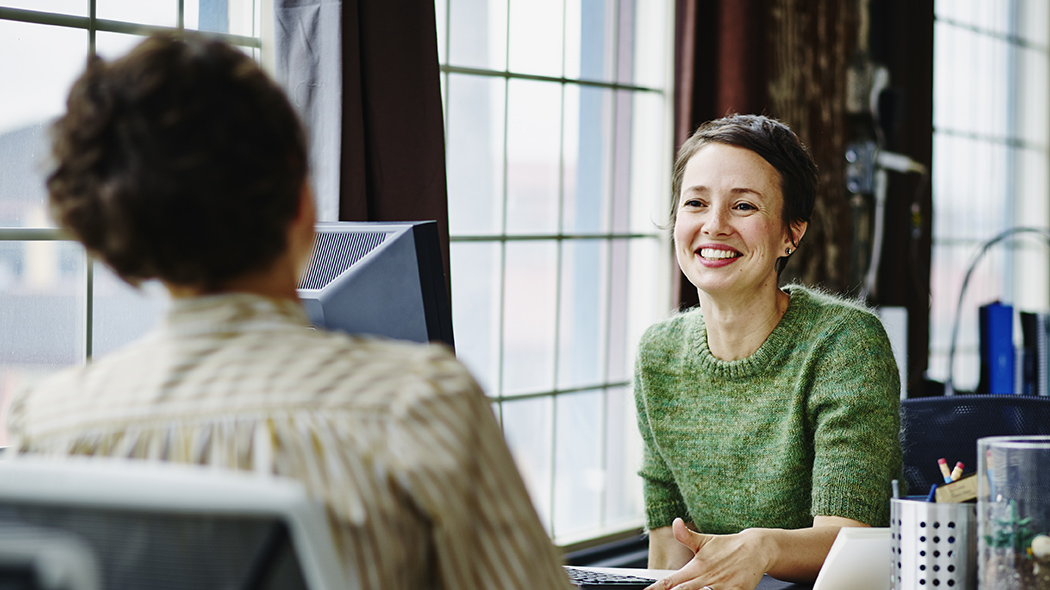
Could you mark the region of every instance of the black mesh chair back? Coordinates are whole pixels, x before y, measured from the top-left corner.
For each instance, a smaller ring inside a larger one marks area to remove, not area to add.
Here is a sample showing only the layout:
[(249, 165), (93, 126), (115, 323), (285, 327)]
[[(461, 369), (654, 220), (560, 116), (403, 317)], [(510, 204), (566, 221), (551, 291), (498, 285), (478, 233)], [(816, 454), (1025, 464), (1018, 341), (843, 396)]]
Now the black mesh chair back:
[(964, 474), (976, 472), (977, 464), (976, 440), (990, 436), (1050, 434), (1050, 397), (988, 394), (978, 394), (906, 399), (901, 401), (901, 440), (903, 452), (903, 473), (908, 495), (926, 495), (932, 484), (940, 484), (944, 481), (938, 465), (938, 458), (945, 458), (952, 469), (959, 460), (965, 464)]

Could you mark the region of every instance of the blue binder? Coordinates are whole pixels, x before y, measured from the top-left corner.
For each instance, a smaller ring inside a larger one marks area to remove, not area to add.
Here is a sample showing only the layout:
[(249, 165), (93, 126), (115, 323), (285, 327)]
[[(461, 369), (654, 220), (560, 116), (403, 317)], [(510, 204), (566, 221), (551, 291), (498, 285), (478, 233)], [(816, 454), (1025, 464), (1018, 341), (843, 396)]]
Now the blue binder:
[(1013, 340), (1013, 307), (997, 301), (979, 307), (979, 324), (981, 376), (977, 392), (999, 394), (1013, 394), (1018, 392), (1015, 383), (1015, 350)]

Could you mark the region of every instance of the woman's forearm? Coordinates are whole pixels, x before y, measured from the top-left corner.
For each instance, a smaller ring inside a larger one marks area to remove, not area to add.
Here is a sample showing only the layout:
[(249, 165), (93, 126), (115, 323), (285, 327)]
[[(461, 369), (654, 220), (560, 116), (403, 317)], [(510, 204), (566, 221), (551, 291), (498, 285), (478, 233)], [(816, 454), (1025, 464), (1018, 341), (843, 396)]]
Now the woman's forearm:
[[(660, 590), (667, 590), (689, 580), (713, 587), (754, 589), (765, 573), (782, 580), (807, 583), (815, 580), (840, 528), (844, 526), (867, 526), (857, 521), (838, 517), (819, 517), (814, 518), (814, 527), (793, 530), (753, 528), (730, 535), (707, 535), (691, 531), (677, 518), (673, 526), (652, 530), (650, 538), (650, 567), (656, 569), (678, 569), (675, 573), (658, 581), (651, 587)], [(667, 541), (670, 528), (670, 540), (687, 549), (685, 554)], [(682, 567), (682, 559), (688, 559)]]
[(678, 541), (675, 537), (671, 525), (649, 530), (649, 542), (648, 565), (649, 569), (669, 569), (676, 570), (682, 567), (693, 558), (693, 553), (689, 548)]
[(761, 549), (769, 558), (770, 567), (766, 571), (769, 575), (785, 581), (810, 583), (815, 580), (834, 541), (840, 528), (844, 526), (864, 527), (868, 525), (855, 520), (840, 517), (816, 516), (813, 527), (793, 530), (777, 529), (750, 529), (761, 536)]

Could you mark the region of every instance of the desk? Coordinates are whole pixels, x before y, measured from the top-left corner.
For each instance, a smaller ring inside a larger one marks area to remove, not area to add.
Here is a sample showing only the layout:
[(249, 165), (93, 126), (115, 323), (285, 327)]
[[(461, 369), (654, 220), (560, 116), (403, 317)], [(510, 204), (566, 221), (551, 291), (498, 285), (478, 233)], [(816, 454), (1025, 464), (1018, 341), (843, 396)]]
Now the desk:
[(795, 584), (774, 579), (767, 575), (765, 575), (755, 590), (812, 590), (813, 586), (810, 584)]
[[(588, 567), (587, 569), (592, 569), (598, 571), (604, 571), (641, 577), (657, 579), (664, 577), (672, 573), (675, 570), (657, 570), (626, 568), (616, 568)], [(765, 575), (755, 590), (812, 590), (812, 584), (795, 584), (781, 581)]]

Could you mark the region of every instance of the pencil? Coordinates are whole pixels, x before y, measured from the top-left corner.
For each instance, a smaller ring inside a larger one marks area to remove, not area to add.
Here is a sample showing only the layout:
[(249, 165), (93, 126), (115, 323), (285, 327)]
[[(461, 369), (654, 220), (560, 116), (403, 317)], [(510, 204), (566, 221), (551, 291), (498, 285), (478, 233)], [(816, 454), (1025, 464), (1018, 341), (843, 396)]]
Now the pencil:
[(955, 481), (959, 479), (963, 473), (964, 465), (962, 462), (957, 462), (953, 470), (950, 475), (952, 481)]
[(944, 479), (944, 483), (951, 483), (952, 479), (951, 474), (947, 465), (947, 462), (945, 458), (940, 458), (938, 461), (939, 467)]

